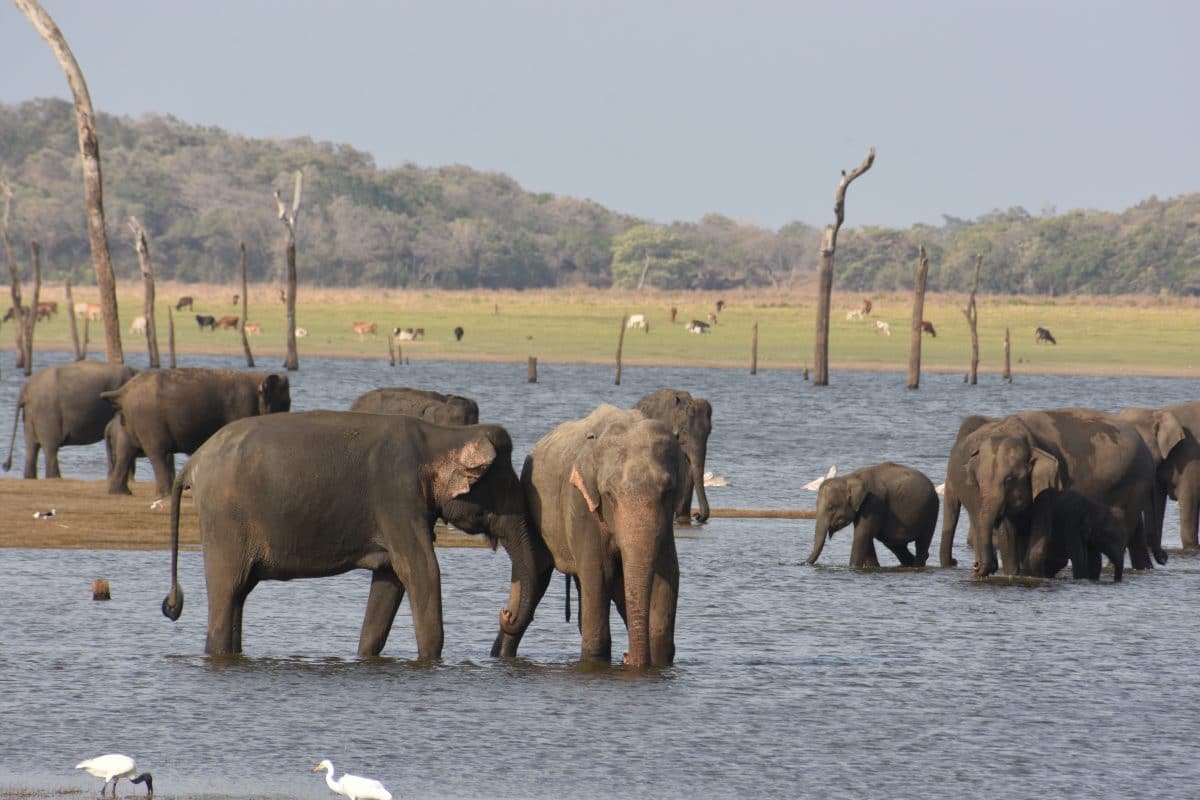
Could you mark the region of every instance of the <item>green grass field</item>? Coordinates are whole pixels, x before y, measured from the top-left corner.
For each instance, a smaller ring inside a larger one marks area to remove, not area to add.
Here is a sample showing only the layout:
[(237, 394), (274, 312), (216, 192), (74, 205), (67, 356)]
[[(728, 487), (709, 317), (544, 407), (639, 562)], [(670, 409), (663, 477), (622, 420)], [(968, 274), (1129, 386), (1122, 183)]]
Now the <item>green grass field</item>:
[[(298, 341), (302, 367), (305, 355), (387, 359), (387, 337), (393, 327), (424, 327), (425, 340), (400, 343), (406, 359), (524, 360), (533, 355), (542, 363), (614, 363), (622, 316), (642, 312), (650, 321), (650, 331), (628, 330), (624, 338), (623, 363), (749, 367), (753, 325), (759, 325), (758, 366), (762, 370), (812, 367), (816, 307), (812, 291), (780, 294), (742, 292), (673, 294), (566, 290), (526, 292), (436, 292), (299, 287), (297, 321), (311, 335)], [(1002, 370), (1004, 329), (1011, 329), (1013, 372), (1200, 375), (1200, 307), (1190, 299), (1081, 297), (1055, 298), (979, 297), (978, 304), (981, 373)], [(835, 295), (831, 314), (830, 369), (906, 369), (911, 329), (911, 295), (872, 295), (874, 309), (865, 321), (846, 321), (846, 310), (858, 307), (862, 296)], [(228, 287), (166, 284), (158, 287), (156, 310), (160, 351), (166, 364), (168, 305), (184, 294), (195, 297), (195, 308), (175, 313), (177, 353), (243, 354), (236, 330), (199, 330), (194, 314), (238, 314)], [(923, 316), (937, 327), (938, 338), (922, 337), (922, 367), (927, 370), (966, 372), (970, 349), (969, 331), (961, 310), (963, 296), (928, 295)], [(249, 339), (261, 366), (275, 367), (284, 350), (285, 311), (274, 286), (253, 286), (248, 317), (263, 326), (263, 334)], [(140, 287), (119, 294), (123, 347), (128, 355), (145, 353), (144, 337), (130, 334), (127, 326), (142, 310)], [(36, 327), (35, 349), (71, 349), (68, 317), (61, 313)], [(683, 328), (690, 319), (705, 319), (719, 297), (727, 304), (709, 335), (690, 334)], [(380, 333), (359, 339), (350, 326), (353, 321), (376, 321)], [(1034, 344), (1034, 329), (1039, 325), (1053, 330), (1058, 346)], [(91, 322), (89, 353), (104, 350), (100, 323)], [(42, 299), (66, 303), (60, 287), (43, 287)], [(74, 301), (97, 302), (95, 289), (76, 288)], [(876, 318), (891, 324), (890, 338), (874, 329)], [(464, 327), (463, 341), (455, 342), (453, 327)], [(669, 323), (670, 307), (679, 309), (676, 324)]]

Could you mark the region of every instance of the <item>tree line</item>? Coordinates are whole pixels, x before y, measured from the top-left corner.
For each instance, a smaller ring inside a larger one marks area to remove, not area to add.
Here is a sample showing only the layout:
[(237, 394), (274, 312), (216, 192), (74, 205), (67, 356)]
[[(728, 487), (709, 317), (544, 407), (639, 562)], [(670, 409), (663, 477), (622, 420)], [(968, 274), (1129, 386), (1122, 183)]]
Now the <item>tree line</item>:
[[(819, 263), (820, 228), (796, 220), (775, 231), (712, 213), (695, 222), (659, 224), (610, 210), (590, 200), (526, 191), (509, 176), (460, 166), (378, 168), (370, 155), (350, 146), (308, 139), (258, 140), (156, 114), (134, 119), (98, 114), (97, 127), (104, 164), (104, 202), (110, 220), (139, 219), (153, 245), (158, 278), (227, 284), (239, 279), (240, 243), (246, 243), (249, 280), (282, 283), (284, 269), (273, 189), (289, 186), (296, 169), (305, 173), (305, 220), (296, 233), (301, 280), (331, 286), (373, 285), (408, 288), (531, 288), (557, 286), (634, 287), (640, 284), (668, 289), (787, 288), (811, 284)], [(911, 288), (919, 247), (927, 248), (930, 291), (969, 291), (977, 255), (986, 260), (979, 291), (1004, 294), (1152, 293), (1200, 294), (1200, 193), (1164, 200), (1152, 197), (1123, 212), (1078, 211), (1032, 214), (1019, 206), (968, 220), (945, 216), (942, 224), (898, 229), (860, 224), (840, 232), (835, 285), (840, 290), (887, 291)], [(92, 283), (88, 235), (79, 194), (79, 153), (71, 103), (55, 98), (0, 105), (0, 172), (13, 189), (13, 234), (41, 242), (45, 279)], [(112, 247), (117, 274), (125, 280), (139, 276), (133, 243)], [(828, 185), (810, 187), (827, 194)]]

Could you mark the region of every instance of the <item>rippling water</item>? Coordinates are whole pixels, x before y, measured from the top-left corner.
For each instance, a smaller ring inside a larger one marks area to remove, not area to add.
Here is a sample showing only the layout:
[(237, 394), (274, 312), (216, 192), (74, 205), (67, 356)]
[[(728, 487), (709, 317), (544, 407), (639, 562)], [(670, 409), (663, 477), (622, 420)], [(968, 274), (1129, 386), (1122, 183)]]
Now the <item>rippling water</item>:
[[(406, 603), (381, 660), (354, 658), (369, 583), (367, 574), (259, 585), (246, 604), (245, 657), (223, 660), (203, 656), (206, 607), (201, 555), (184, 553), (180, 569), (188, 607), (173, 625), (158, 610), (170, 580), (166, 553), (0, 550), (0, 785), (95, 791), (94, 781), (70, 768), (82, 758), (120, 750), (154, 773), (159, 794), (282, 795), (315, 799), (331, 795), (311, 765), (330, 757), (339, 768), (379, 778), (402, 798), (826, 797), (1193, 797), (1200, 772), (1194, 756), (1199, 695), (1193, 663), (1200, 644), (1193, 606), (1200, 584), (1200, 560), (1175, 554), (1166, 568), (1129, 575), (1122, 585), (1055, 580), (1024, 585), (971, 581), (968, 569), (849, 571), (849, 530), (836, 535), (816, 568), (803, 565), (814, 531), (808, 521), (714, 519), (706, 526), (677, 532), (682, 579), (675, 666), (652, 674), (579, 666), (575, 624), (563, 622), (561, 578), (552, 585), (514, 663), (488, 657), (498, 611), (507, 598), (507, 557), (487, 550), (440, 550), (446, 621), (445, 658), (436, 665), (417, 664)], [(811, 508), (815, 496), (797, 488), (835, 463), (843, 470), (887, 459), (909, 463), (939, 481), (960, 417), (1075, 404), (1110, 409), (1195, 399), (1194, 380), (1019, 376), (1011, 387), (992, 377), (970, 388), (956, 375), (926, 375), (921, 391), (905, 391), (903, 374), (832, 373), (832, 386), (816, 390), (795, 373), (627, 367), (618, 388), (611, 368), (540, 365), (540, 384), (525, 383), (525, 364), (416, 363), (393, 369), (379, 363), (307, 359), (292, 377), (294, 409), (344, 408), (361, 392), (379, 385), (410, 385), (468, 394), (479, 401), (483, 420), (504, 423), (514, 437), (516, 462), (549, 429), (605, 400), (624, 405), (665, 384), (709, 397), (715, 409), (708, 467), (731, 482), (709, 492), (713, 507)], [(70, 477), (103, 477), (100, 445), (63, 450), (63, 472)], [(0, 384), (0, 419), (10, 418), (19, 382), (6, 352)], [(89, 583), (99, 575), (111, 580), (113, 601), (93, 603)], [(1169, 504), (1165, 539), (1178, 548), (1177, 511)], [(221, 359), (187, 359), (188, 364), (237, 366)], [(959, 561), (970, 562), (960, 530)]]

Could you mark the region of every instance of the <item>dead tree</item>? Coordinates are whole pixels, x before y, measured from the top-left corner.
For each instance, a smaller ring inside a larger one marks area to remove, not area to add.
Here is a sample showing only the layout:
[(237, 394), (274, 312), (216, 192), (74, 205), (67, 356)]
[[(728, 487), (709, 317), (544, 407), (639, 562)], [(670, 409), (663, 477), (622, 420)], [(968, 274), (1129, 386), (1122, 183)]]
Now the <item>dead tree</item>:
[(1006, 326), (1004, 341), (1004, 364), (1003, 379), (1012, 384), (1011, 359), (1011, 344), (1010, 329)]
[(241, 297), (241, 317), (239, 325), (239, 329), (247, 367), (254, 368), (255, 364), (249, 344), (248, 337), (245, 327), (248, 320), (248, 296), (246, 247), (243, 240), (240, 245), (241, 282), (242, 286)]
[(758, 351), (758, 323), (755, 322), (752, 329), (751, 360), (749, 373), (752, 375), (757, 375)]
[(150, 369), (160, 368), (160, 361), (154, 312), (155, 296), (155, 284), (152, 263), (150, 257), (146, 233), (136, 218), (130, 217), (129, 226), (134, 235), (135, 245), (144, 282), (144, 302), (143, 311), (145, 327), (144, 332), (146, 339)]
[(919, 259), (916, 273), (910, 346), (907, 389), (919, 389), (920, 377), (921, 352), (923, 328), (923, 312), (928, 270), (928, 258), (925, 247), (921, 245), (919, 249)]
[(967, 381), (971, 385), (977, 385), (977, 374), (979, 359), (979, 346), (977, 328), (977, 317), (976, 296), (979, 284), (982, 260), (982, 255), (977, 255), (973, 282), (966, 306), (961, 310), (965, 317), (968, 325), (971, 341), (971, 355)]
[(820, 250), (821, 263), (819, 272), (816, 329), (814, 352), (814, 365), (813, 386), (828, 386), (828, 352), (829, 320), (835, 251), (837, 234), (844, 221), (845, 194), (849, 184), (870, 168), (874, 160), (876, 152), (873, 145), (863, 162), (849, 174), (842, 172), (834, 202), (835, 223), (825, 227)]
[(34, 275), (34, 286), (31, 304), (21, 317), (21, 324), (24, 328), (23, 342), (24, 346), (24, 374), (29, 377), (32, 373), (33, 361), (33, 335), (37, 317), (37, 310), (40, 299), (41, 280), (40, 249), (39, 243), (35, 240), (30, 242), (31, 256)]
[(616, 353), (616, 360), (615, 385), (620, 385), (622, 373), (622, 359), (623, 341), (628, 320), (628, 315), (623, 315), (621, 322)]
[(173, 369), (177, 367), (175, 340), (175, 331), (173, 321), (173, 312), (169, 301), (166, 305), (168, 317), (168, 345), (169, 367)]
[(115, 275), (108, 247), (104, 217), (100, 153), (92, 103), (83, 74), (59, 28), (37, 0), (14, 0), (15, 4), (49, 46), (65, 74), (73, 96), (84, 183), (85, 202), (90, 244), (104, 322), (107, 360), (112, 363), (123, 363)]
[(294, 192), (290, 212), (282, 199), (277, 189), (274, 194), (277, 204), (279, 218), (286, 228), (285, 253), (287, 269), (286, 316), (286, 341), (287, 353), (283, 367), (288, 370), (298, 370), (299, 367), (295, 331), (296, 326), (295, 309), (297, 283), (295, 233), (296, 219), (301, 196), (302, 180), (302, 172), (297, 170), (295, 174)]
[(85, 351), (81, 346), (77, 324), (76, 316), (74, 312), (74, 304), (70, 279), (66, 279), (64, 283), (65, 287), (66, 308), (68, 313), (69, 323), (75, 356), (75, 361), (82, 361), (85, 357)]
[(12, 241), (9, 226), (12, 192), (7, 180), (3, 185), (4, 202), (2, 215), (0, 215), (0, 235), (2, 235), (5, 252), (11, 278), (10, 290), (12, 302), (12, 312), (15, 325), (15, 368), (24, 370), (26, 349), (24, 340), (26, 328), (24, 324), (25, 308), (22, 302), (22, 293), (20, 271)]

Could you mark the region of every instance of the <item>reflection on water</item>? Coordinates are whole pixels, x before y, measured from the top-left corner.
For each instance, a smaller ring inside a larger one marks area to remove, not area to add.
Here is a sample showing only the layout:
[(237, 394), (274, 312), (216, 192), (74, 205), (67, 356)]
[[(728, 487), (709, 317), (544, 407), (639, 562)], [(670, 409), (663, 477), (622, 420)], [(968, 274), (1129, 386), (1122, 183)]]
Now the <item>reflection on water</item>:
[[(153, 773), (159, 795), (329, 797), (321, 776), (308, 772), (318, 760), (382, 780), (401, 797), (993, 797), (997, 795), (1194, 797), (1197, 688), (1192, 662), (1200, 645), (1192, 610), (1200, 583), (1200, 559), (1174, 555), (1165, 569), (1129, 574), (1126, 582), (974, 582), (966, 569), (850, 571), (848, 530), (834, 537), (816, 568), (803, 565), (813, 533), (809, 520), (716, 519), (678, 544), (682, 575), (676, 665), (650, 674), (579, 666), (576, 624), (563, 622), (561, 579), (554, 582), (514, 662), (488, 658), (498, 610), (507, 600), (508, 558), (488, 550), (440, 550), (447, 629), (444, 659), (435, 665), (410, 661), (416, 652), (406, 603), (381, 659), (354, 657), (369, 581), (365, 574), (260, 585), (246, 603), (243, 658), (211, 659), (202, 655), (206, 617), (201, 555), (183, 553), (180, 572), (188, 606), (173, 625), (158, 610), (170, 582), (166, 553), (0, 550), (0, 787), (95, 789), (94, 780), (70, 769), (81, 758), (124, 751)], [(729, 479), (730, 487), (709, 489), (713, 507), (810, 508), (815, 496), (798, 488), (836, 463), (842, 471), (891, 458), (923, 469), (938, 483), (961, 415), (1067, 405), (1159, 405), (1191, 398), (1192, 382), (1157, 379), (1026, 378), (965, 388), (959, 376), (926, 375), (921, 391), (906, 391), (902, 374), (833, 373), (831, 387), (816, 390), (793, 373), (627, 368), (618, 388), (608, 368), (540, 365), (540, 384), (525, 384), (523, 365), (417, 363), (393, 370), (380, 363), (308, 360), (293, 379), (294, 408), (343, 407), (366, 388), (404, 383), (474, 396), (484, 419), (508, 426), (518, 460), (547, 430), (604, 400), (625, 405), (663, 384), (708, 396), (715, 409), (709, 468)], [(99, 446), (64, 450), (63, 472), (73, 477), (102, 477)], [(19, 384), (4, 354), (0, 417), (11, 411)], [(93, 577), (111, 581), (113, 601), (91, 601)], [(1177, 515), (1170, 504), (1166, 540), (1178, 548)], [(960, 564), (971, 561), (959, 535)]]

